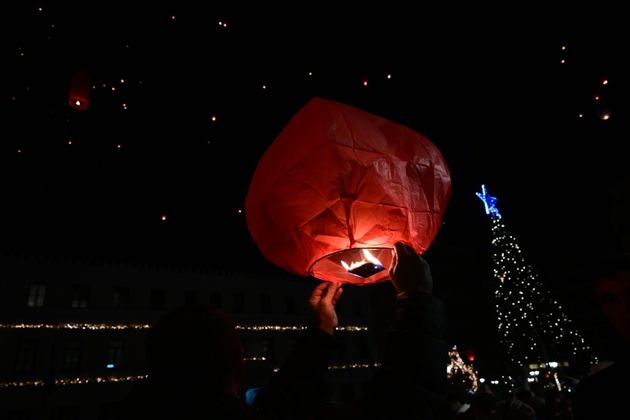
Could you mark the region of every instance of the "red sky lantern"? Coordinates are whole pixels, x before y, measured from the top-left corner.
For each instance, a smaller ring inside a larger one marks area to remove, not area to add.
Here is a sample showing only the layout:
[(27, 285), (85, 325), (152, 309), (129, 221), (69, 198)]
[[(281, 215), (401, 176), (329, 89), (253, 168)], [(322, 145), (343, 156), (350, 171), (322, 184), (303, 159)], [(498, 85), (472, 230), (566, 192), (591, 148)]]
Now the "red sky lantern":
[(439, 150), (426, 138), (408, 128), (353, 107), (332, 101), (314, 98), (295, 115), (262, 157), (253, 176), (246, 201), (247, 224), (254, 240), (265, 257), (283, 269), (304, 276), (310, 275), (324, 280), (363, 285), (387, 280), (394, 253), (394, 243), (402, 240), (421, 254), (427, 249), (438, 231), (451, 191), (449, 170)]
[(89, 102), (89, 97), (91, 88), (90, 83), (90, 78), (88, 70), (83, 68), (75, 72), (70, 80), (68, 97), (69, 105), (73, 108), (79, 110), (84, 110), (88, 108)]
[(470, 362), (473, 362), (476, 358), (474, 351), (471, 349), (467, 349), (465, 355), (466, 359)]

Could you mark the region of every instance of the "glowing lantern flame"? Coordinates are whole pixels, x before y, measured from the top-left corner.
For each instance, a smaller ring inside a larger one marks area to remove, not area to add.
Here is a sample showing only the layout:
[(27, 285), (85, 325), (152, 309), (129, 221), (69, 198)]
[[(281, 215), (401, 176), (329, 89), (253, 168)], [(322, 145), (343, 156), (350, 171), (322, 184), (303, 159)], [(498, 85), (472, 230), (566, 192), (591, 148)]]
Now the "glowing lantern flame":
[(383, 267), (382, 263), (373, 255), (366, 249), (362, 249), (362, 254), (364, 258), (360, 261), (356, 262), (352, 262), (349, 266), (345, 261), (341, 260), (341, 264), (346, 271), (351, 271), (366, 264), (371, 263), (378, 267)]

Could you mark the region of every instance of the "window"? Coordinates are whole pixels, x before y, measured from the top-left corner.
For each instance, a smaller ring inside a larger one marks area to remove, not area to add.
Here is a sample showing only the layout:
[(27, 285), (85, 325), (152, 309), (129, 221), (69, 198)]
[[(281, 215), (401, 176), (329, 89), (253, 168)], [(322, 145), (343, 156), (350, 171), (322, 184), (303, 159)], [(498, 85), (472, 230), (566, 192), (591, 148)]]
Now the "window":
[(166, 293), (164, 289), (152, 289), (150, 299), (150, 310), (164, 310), (166, 305), (165, 303), (166, 299)]
[(81, 344), (77, 341), (74, 340), (66, 342), (65, 346), (63, 367), (65, 371), (70, 372), (75, 372), (80, 370), (81, 364)]
[(234, 312), (241, 312), (241, 313), (245, 311), (245, 297), (243, 293), (234, 293), (233, 296), (233, 301), (234, 309), (233, 307)]
[(55, 415), (54, 419), (59, 420), (78, 420), (81, 418), (80, 413), (80, 406), (58, 406), (55, 411)]
[(185, 305), (193, 305), (198, 303), (198, 291), (196, 290), (190, 290), (186, 292), (184, 301)]
[(274, 344), (273, 339), (269, 338), (264, 338), (261, 342), (261, 349), (262, 353), (261, 355), (266, 358), (267, 361), (274, 361)]
[(289, 314), (296, 314), (296, 302), (294, 297), (292, 296), (286, 296), (285, 299), (285, 305), (286, 313)]
[(241, 340), (241, 344), (243, 351), (243, 357), (245, 357), (246, 358), (251, 356), (251, 348), (249, 340), (246, 338), (242, 338)]
[(355, 396), (354, 387), (352, 383), (343, 383), (340, 388), (341, 400), (344, 401), (349, 401), (353, 400)]
[(0, 417), (6, 420), (28, 420), (32, 419), (31, 412), (27, 409), (16, 409), (5, 412), (1, 410)]
[(364, 336), (359, 338), (359, 350), (360, 356), (363, 360), (370, 359), (371, 354), (370, 349), (369, 343), (367, 337)]
[(362, 308), (361, 304), (361, 301), (358, 299), (353, 299), (352, 303), (352, 307), (353, 315), (358, 316), (364, 315), (363, 314)]
[(28, 373), (33, 371), (35, 364), (37, 345), (35, 341), (31, 340), (23, 340), (18, 343), (17, 348), (16, 360), (15, 367), (16, 372), (21, 373)]
[(89, 286), (85, 285), (74, 285), (72, 295), (71, 308), (86, 308), (88, 304), (89, 294)]
[(221, 292), (216, 291), (212, 291), (209, 295), (209, 303), (217, 308), (222, 308), (223, 306), (222, 296)]
[(122, 366), (123, 358), (123, 351), (124, 349), (122, 340), (114, 340), (109, 342), (109, 346), (106, 367), (108, 369), (118, 369)]
[(31, 284), (28, 290), (27, 307), (42, 307), (44, 304), (45, 295), (46, 289), (46, 285), (42, 284)]
[(261, 312), (265, 314), (269, 314), (272, 313), (272, 300), (271, 295), (267, 294), (262, 294), (261, 297)]
[(118, 309), (124, 309), (128, 308), (129, 302), (129, 289), (125, 287), (119, 287), (114, 289), (112, 297), (112, 304), (113, 308)]

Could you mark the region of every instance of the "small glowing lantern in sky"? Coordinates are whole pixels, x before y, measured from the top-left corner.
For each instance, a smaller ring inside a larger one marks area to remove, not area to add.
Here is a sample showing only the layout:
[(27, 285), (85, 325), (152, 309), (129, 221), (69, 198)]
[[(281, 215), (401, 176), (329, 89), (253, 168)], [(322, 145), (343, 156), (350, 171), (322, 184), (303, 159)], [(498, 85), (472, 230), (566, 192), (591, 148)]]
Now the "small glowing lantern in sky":
[(364, 285), (386, 280), (394, 257), (394, 244), (400, 240), (422, 253), (427, 249), (437, 233), (451, 192), (451, 184), (449, 170), (439, 150), (426, 138), (411, 129), (350, 106), (315, 97), (295, 115), (262, 157), (252, 178), (246, 201), (247, 224), (254, 240), (265, 257), (283, 269), (304, 276), (311, 275), (323, 280)]
[(90, 77), (87, 69), (83, 68), (74, 73), (70, 81), (68, 95), (68, 102), (71, 107), (78, 110), (83, 110), (88, 109), (90, 92)]

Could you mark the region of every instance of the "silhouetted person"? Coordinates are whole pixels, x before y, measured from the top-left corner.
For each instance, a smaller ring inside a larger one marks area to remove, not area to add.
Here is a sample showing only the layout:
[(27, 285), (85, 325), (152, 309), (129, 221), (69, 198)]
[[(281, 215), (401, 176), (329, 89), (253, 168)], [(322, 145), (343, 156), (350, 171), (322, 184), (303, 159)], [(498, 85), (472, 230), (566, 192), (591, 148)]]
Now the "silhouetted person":
[(627, 399), (629, 395), (627, 382), (630, 374), (630, 368), (628, 360), (630, 345), (630, 253), (613, 255), (600, 260), (598, 265), (592, 275), (595, 281), (594, 285), (596, 297), (605, 316), (622, 340), (619, 345), (618, 358), (613, 364), (586, 377), (578, 384), (573, 402), (574, 415), (576, 420), (592, 419), (629, 418), (629, 412)]
[(350, 413), (359, 418), (397, 419), (414, 418), (429, 419), (440, 418), (445, 412), (446, 374), (447, 353), (444, 338), (444, 316), (441, 303), (431, 296), (432, 280), (428, 264), (409, 247), (396, 244), (396, 261), (390, 273), (397, 291), (395, 316), (388, 340), (388, 349), (382, 362), (382, 367), (365, 398), (345, 406), (324, 408), (323, 401), (324, 378), (336, 347), (333, 334), (338, 322), (335, 306), (343, 291), (339, 284), (322, 283), (315, 287), (309, 298), (309, 305), (314, 315), (312, 324), (298, 341), (289, 358), (256, 397), (252, 406), (245, 405), (237, 396), (244, 368), (242, 347), (229, 316), (218, 310), (207, 306), (184, 307), (167, 314), (152, 328), (147, 341), (148, 380), (129, 395), (123, 407), (126, 418), (223, 419), (292, 419), (335, 418)]

